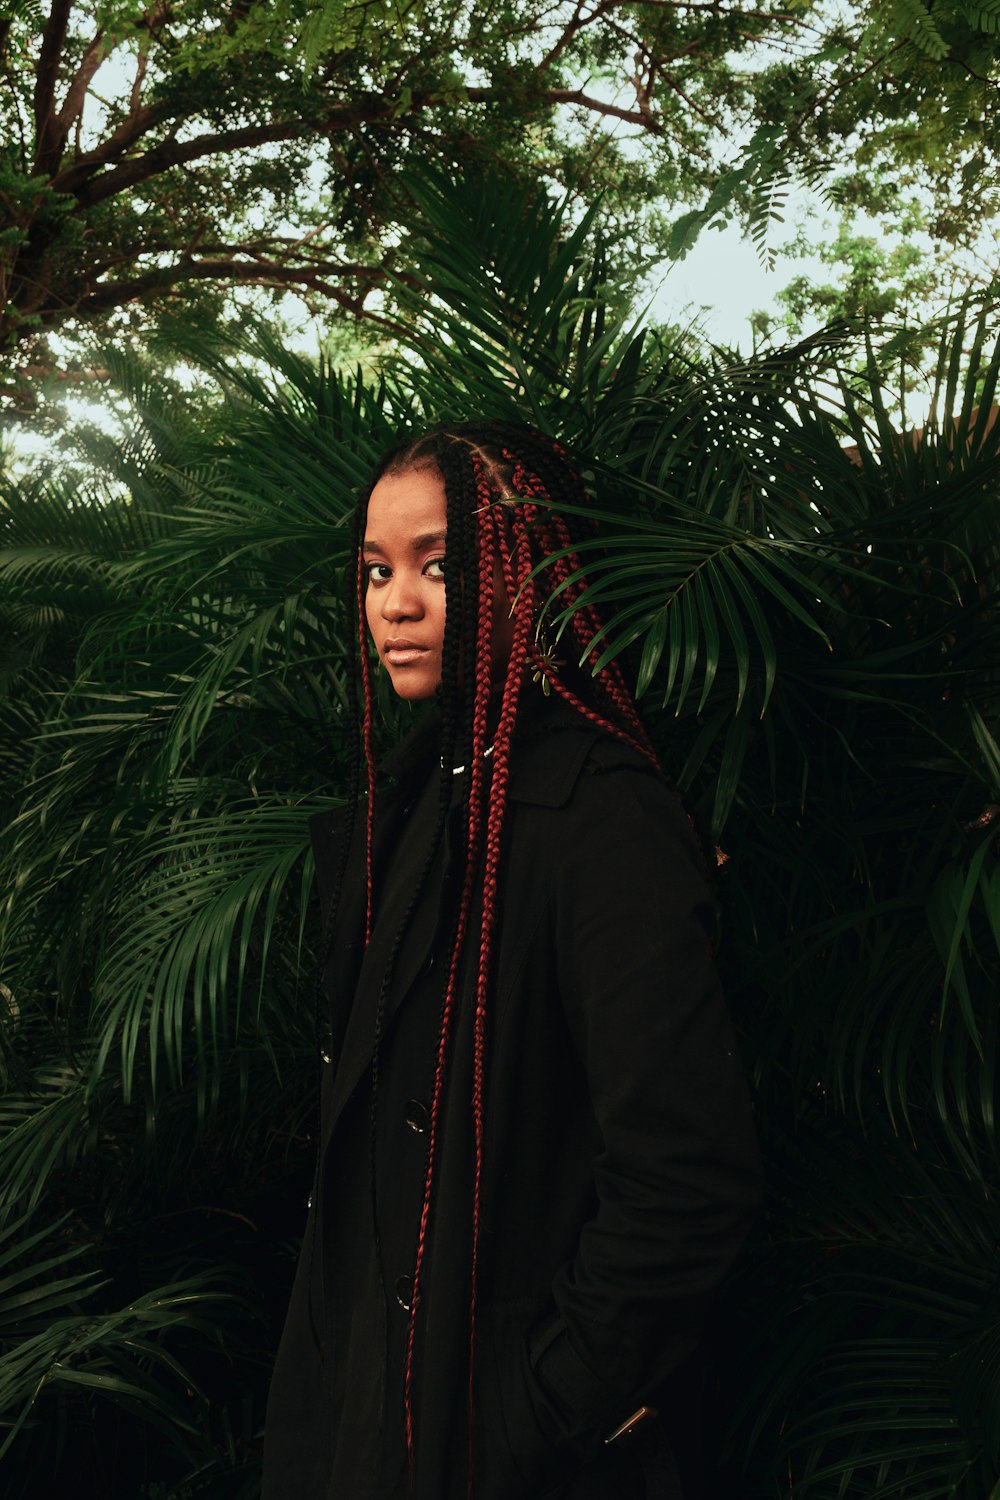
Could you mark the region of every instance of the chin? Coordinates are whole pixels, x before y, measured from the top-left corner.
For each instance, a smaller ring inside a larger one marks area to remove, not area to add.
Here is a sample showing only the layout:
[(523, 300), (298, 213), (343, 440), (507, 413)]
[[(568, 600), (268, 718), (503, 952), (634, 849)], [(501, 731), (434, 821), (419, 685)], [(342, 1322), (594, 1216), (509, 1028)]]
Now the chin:
[(392, 686), (397, 696), (404, 700), (411, 701), (420, 701), (430, 699), (435, 695), (439, 683), (439, 679), (432, 680), (425, 674), (407, 676), (403, 670), (396, 675), (391, 676)]

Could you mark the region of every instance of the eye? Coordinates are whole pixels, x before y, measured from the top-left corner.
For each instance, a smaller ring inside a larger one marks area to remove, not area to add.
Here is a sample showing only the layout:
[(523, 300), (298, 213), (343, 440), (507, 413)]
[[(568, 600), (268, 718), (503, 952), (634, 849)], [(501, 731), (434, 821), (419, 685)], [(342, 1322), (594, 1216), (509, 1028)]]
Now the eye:
[(388, 565), (376, 562), (372, 562), (365, 565), (365, 570), (367, 574), (369, 584), (376, 586), (386, 583), (391, 576), (391, 570)]
[(425, 575), (435, 580), (444, 581), (444, 567), (445, 559), (443, 555), (429, 559), (425, 564), (423, 571)]

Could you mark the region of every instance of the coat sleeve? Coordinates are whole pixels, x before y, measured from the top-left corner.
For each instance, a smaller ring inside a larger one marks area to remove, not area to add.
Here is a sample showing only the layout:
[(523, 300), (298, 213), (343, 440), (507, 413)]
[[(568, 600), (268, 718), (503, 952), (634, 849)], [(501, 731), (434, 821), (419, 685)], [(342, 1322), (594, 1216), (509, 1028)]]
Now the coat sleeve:
[(555, 1443), (583, 1454), (594, 1451), (698, 1347), (704, 1303), (726, 1274), (759, 1204), (759, 1165), (746, 1085), (712, 957), (713, 906), (693, 834), (675, 795), (654, 776), (634, 767), (593, 765), (580, 777), (559, 839), (554, 876), (555, 934), (561, 1001), (584, 1066), (603, 1147), (594, 1165), (597, 1211), (582, 1227), (575, 1256), (557, 1275), (552, 1291), (554, 1311), (535, 1332), (528, 1349), (529, 1396)]

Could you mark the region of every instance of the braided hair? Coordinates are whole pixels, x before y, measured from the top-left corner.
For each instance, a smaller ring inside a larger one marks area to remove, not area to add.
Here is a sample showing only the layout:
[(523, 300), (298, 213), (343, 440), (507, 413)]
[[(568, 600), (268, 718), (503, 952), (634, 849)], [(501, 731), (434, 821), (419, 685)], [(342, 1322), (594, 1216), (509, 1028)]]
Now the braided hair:
[[(436, 827), (406, 913), (390, 949), (378, 1004), (372, 1062), (372, 1164), (378, 1088), (378, 1058), (385, 1004), (402, 941), (441, 844), (451, 802), (458, 747), (465, 766), (464, 862), (439, 1021), (422, 1198), (413, 1271), (405, 1365), (404, 1414), (407, 1455), (412, 1480), (417, 1435), (414, 1429), (414, 1370), (424, 1267), (433, 1207), (442, 1115), (464, 961), (475, 974), (472, 1109), (475, 1162), (471, 1187), (471, 1282), (469, 1314), (469, 1490), (472, 1494), (472, 1384), (483, 1173), (484, 1105), (491, 970), (498, 908), (497, 883), (513, 739), (526, 678), (532, 676), (598, 728), (637, 749), (658, 769), (656, 757), (617, 662), (600, 663), (601, 648), (594, 642), (604, 624), (595, 605), (580, 599), (586, 586), (575, 547), (588, 534), (587, 521), (576, 513), (587, 504), (583, 482), (561, 445), (531, 428), (476, 421), (443, 427), (398, 445), (384, 456), (359, 504), (355, 525), (352, 736), (355, 753), (353, 784), (359, 809), (361, 781), (367, 779), (365, 834), (367, 889), (366, 941), (370, 938), (373, 918), (372, 834), (375, 811), (375, 774), (372, 762), (373, 683), (365, 627), (366, 572), (361, 553), (369, 496), (380, 478), (433, 467), (443, 479), (446, 499), (445, 619), (441, 681), (437, 693), (441, 716), (441, 778)], [(543, 638), (544, 613), (557, 594), (561, 605), (575, 607), (564, 632), (574, 644), (580, 664), (558, 662)], [(499, 582), (511, 608), (512, 644), (499, 691), (493, 660), (494, 598)], [(477, 911), (480, 917), (477, 956), (468, 952)], [(337, 910), (328, 919), (324, 947), (330, 948)]]

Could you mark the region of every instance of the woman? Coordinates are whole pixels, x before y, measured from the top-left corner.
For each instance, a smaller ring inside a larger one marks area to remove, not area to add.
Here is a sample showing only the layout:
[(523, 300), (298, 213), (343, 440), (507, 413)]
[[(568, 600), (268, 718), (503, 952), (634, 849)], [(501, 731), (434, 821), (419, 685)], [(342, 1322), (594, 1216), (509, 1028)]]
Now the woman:
[[(545, 641), (545, 603), (580, 601), (577, 514), (586, 501), (579, 477), (558, 445), (532, 431), (469, 423), (434, 432), (387, 455), (358, 511), (359, 752), (369, 789), (342, 812), (314, 820), (313, 839), (327, 930), (329, 1037), (324, 1041), (321, 1140), (311, 1213), (268, 1406), (264, 1500), (425, 1500), (700, 1496), (704, 1484), (697, 1423), (699, 1350), (705, 1301), (735, 1255), (757, 1202), (757, 1168), (747, 1098), (710, 954), (712, 903), (690, 826), (663, 778), (619, 669), (598, 664), (600, 616), (584, 601), (555, 652)], [(414, 734), (375, 773), (370, 756), (373, 682), (364, 625), (376, 655), (400, 697), (436, 703)]]

